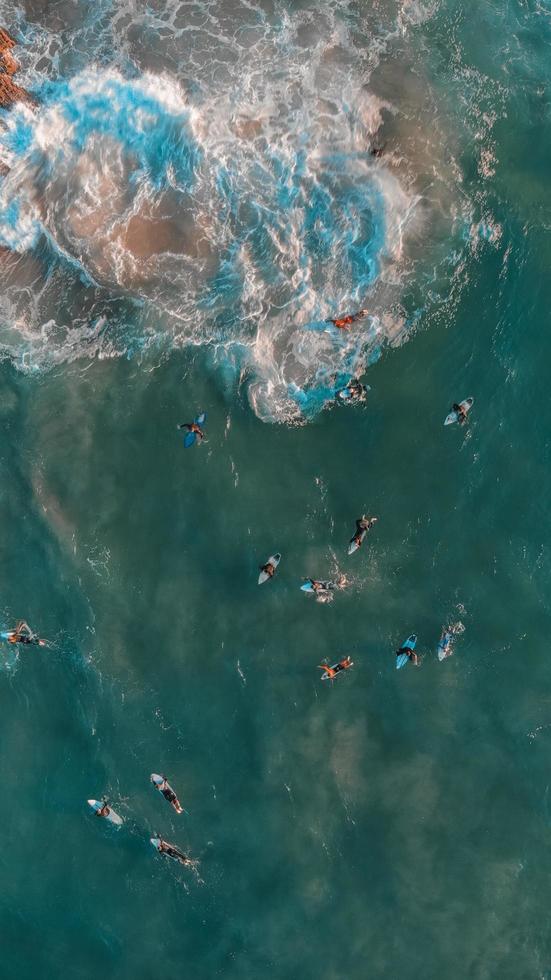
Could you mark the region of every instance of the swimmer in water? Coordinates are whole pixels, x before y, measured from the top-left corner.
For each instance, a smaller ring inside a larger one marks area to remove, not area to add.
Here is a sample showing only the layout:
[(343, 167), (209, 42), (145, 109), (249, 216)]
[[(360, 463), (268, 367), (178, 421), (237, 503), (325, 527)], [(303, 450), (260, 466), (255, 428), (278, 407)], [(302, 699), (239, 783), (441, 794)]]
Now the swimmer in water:
[(36, 645), (43, 647), (47, 645), (46, 640), (40, 639), (37, 635), (33, 633), (26, 621), (18, 621), (14, 630), (10, 632), (7, 637), (8, 641), (13, 644)]
[(339, 318), (330, 318), (325, 321), (326, 323), (330, 323), (338, 329), (343, 330), (347, 330), (354, 323), (365, 318), (369, 312), (367, 309), (362, 309), (353, 314), (349, 314)]
[(353, 664), (349, 655), (333, 666), (321, 665), (317, 666), (325, 672), (321, 679), (332, 679), (340, 672), (349, 669)]

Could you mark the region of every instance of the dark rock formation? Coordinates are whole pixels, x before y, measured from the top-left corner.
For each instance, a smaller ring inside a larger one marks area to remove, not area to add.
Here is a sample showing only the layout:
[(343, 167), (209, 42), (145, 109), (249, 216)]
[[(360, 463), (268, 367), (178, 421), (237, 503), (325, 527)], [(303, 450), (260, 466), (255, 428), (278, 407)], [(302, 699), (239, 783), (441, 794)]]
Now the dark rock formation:
[(19, 67), (17, 62), (11, 51), (16, 43), (6, 31), (0, 28), (0, 107), (7, 108), (17, 101), (25, 101), (30, 104), (35, 104), (33, 97), (24, 89), (13, 81), (12, 77)]

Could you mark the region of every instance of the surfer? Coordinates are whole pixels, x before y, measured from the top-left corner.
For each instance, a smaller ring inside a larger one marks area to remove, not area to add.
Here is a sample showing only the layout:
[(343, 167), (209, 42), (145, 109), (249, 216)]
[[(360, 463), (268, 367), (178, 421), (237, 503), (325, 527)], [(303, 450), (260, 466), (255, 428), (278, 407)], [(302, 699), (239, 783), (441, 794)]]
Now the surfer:
[(348, 329), (355, 322), (365, 318), (368, 314), (368, 310), (362, 309), (353, 314), (349, 314), (339, 318), (328, 318), (325, 322), (333, 325), (338, 329)]
[(260, 571), (265, 573), (269, 578), (273, 577), (275, 573), (276, 567), (272, 562), (268, 561), (265, 565), (259, 567)]
[(314, 592), (318, 593), (320, 592), (327, 591), (327, 584), (320, 581), (310, 579), (308, 580)]
[(172, 805), (180, 806), (178, 799), (176, 795), (170, 786), (168, 782), (167, 778), (164, 774), (162, 777), (163, 781), (161, 784), (156, 784), (159, 790), (167, 801)]
[(327, 677), (332, 679), (340, 672), (350, 668), (353, 664), (350, 656), (348, 656), (333, 666), (323, 665), (318, 665), (318, 667), (324, 671)]
[(186, 429), (188, 432), (195, 433), (200, 442), (204, 437), (204, 433), (200, 426), (195, 422), (192, 423), (183, 423), (178, 425), (178, 429)]
[(108, 817), (111, 811), (105, 799), (103, 799), (101, 808), (100, 808), (95, 811), (95, 815), (98, 817)]
[(46, 646), (46, 641), (38, 637), (30, 628), (26, 621), (18, 621), (14, 630), (7, 636), (8, 642), (14, 644), (19, 643), (28, 645), (31, 644), (42, 646)]
[(454, 403), (452, 407), (452, 411), (456, 412), (459, 424), (464, 424), (465, 420), (466, 422), (468, 412), (464, 405), (456, 403)]
[(419, 658), (417, 654), (414, 650), (408, 646), (403, 646), (396, 651), (396, 656), (399, 657), (405, 654), (413, 665), (418, 666), (419, 664)]
[(189, 858), (180, 851), (174, 845), (170, 844), (161, 838), (159, 838), (158, 850), (162, 853), (165, 853), (170, 857), (178, 861), (185, 866), (192, 866), (196, 863)]
[(378, 518), (374, 517), (368, 517), (362, 516), (362, 518), (356, 520), (356, 532), (351, 540), (356, 543), (359, 548), (362, 543), (366, 532), (377, 522)]
[(356, 378), (352, 378), (348, 384), (337, 392), (337, 396), (341, 401), (358, 402), (365, 402), (367, 399), (367, 394), (370, 389), (369, 387), (364, 385)]

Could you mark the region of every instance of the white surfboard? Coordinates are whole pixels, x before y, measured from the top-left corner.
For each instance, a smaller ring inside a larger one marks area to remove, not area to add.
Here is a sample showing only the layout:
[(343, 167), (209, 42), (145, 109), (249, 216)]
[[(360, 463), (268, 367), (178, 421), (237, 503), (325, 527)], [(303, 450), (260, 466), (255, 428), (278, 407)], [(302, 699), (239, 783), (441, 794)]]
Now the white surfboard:
[[(101, 818), (106, 820), (119, 828), (124, 822), (122, 818), (109, 806), (109, 813), (101, 816)], [(99, 817), (98, 811), (100, 811), (104, 805), (104, 802), (91, 799), (87, 801), (89, 805)]]
[[(451, 411), (447, 416), (444, 422), (444, 425), (449, 425), (457, 422), (459, 417), (457, 411)], [(459, 403), (458, 404), (468, 413), (472, 407), (474, 403), (474, 398), (470, 397)]]
[[(276, 570), (281, 560), (281, 554), (277, 553), (270, 557), (265, 564), (272, 564)], [(273, 576), (268, 575), (268, 573), (264, 571), (261, 571), (258, 580), (258, 584), (262, 584), (268, 580)]]

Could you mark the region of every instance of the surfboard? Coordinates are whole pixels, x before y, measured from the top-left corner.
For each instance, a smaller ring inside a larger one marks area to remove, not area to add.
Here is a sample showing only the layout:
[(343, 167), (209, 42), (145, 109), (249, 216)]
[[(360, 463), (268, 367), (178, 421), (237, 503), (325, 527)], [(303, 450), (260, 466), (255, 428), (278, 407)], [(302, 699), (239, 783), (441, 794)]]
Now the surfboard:
[[(444, 422), (444, 425), (449, 425), (457, 422), (459, 417), (457, 411), (451, 411), (447, 416)], [(470, 397), (459, 403), (461, 407), (465, 409), (467, 413), (469, 412), (472, 407), (474, 403), (474, 398)]]
[[(277, 553), (274, 555), (269, 557), (265, 564), (271, 564), (277, 569), (281, 559), (281, 553)], [(271, 578), (266, 571), (261, 571), (258, 580), (258, 584), (262, 584)]]
[(350, 541), (348, 549), (348, 555), (352, 554), (359, 549), (365, 538), (367, 532), (367, 528), (361, 531), (360, 542), (358, 543), (354, 536)]
[[(111, 823), (115, 826), (120, 827), (124, 821), (109, 805), (109, 814), (99, 819), (104, 819)], [(100, 811), (104, 804), (102, 802), (91, 799), (87, 801), (94, 812)]]
[[(417, 635), (412, 633), (407, 639), (401, 646), (414, 651), (416, 645), (417, 639)], [(396, 669), (402, 668), (405, 664), (409, 662), (409, 656), (404, 653), (396, 657)]]
[[(198, 435), (194, 432), (187, 432), (184, 438), (184, 447), (187, 448), (191, 447), (196, 441)], [(203, 425), (206, 420), (206, 413), (202, 413), (194, 419), (194, 423), (200, 426)]]
[[(167, 780), (166, 787), (174, 794), (175, 798), (173, 801), (167, 800), (179, 815), (184, 811), (172, 787)], [(150, 777), (151, 781), (160, 793), (164, 795), (161, 787), (165, 781), (162, 775), (152, 773)]]
[(446, 631), (438, 642), (437, 652), (439, 661), (442, 661), (453, 654), (453, 650), (452, 644), (453, 640), (453, 634), (447, 631)]

